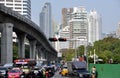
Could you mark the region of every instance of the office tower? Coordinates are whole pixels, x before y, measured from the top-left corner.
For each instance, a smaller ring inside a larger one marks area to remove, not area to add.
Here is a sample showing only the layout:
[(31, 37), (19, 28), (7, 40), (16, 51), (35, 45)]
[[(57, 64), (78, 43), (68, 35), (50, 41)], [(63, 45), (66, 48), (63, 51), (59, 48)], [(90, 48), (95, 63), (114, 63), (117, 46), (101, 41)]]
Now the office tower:
[(70, 39), (73, 39), (73, 41), (70, 41), (70, 43), (69, 47), (71, 48), (75, 48), (81, 45), (85, 45), (85, 41), (86, 43), (88, 38), (87, 37), (88, 34), (87, 33), (88, 29), (87, 31), (88, 27), (88, 25), (87, 12), (85, 8), (86, 7), (80, 6), (82, 7), (74, 7), (73, 9), (72, 18), (69, 22), (70, 30)]
[(71, 14), (73, 12), (73, 8), (63, 8), (62, 11), (62, 28), (64, 28), (64, 27), (69, 25), (69, 21), (71, 18), (72, 17)]
[(29, 19), (31, 19), (31, 1), (29, 0), (0, 0), (0, 4), (3, 4), (13, 10), (16, 11), (22, 15)]
[(42, 10), (40, 14), (40, 27), (42, 31), (43, 31), (47, 38), (52, 37), (52, 22), (51, 15), (52, 17), (51, 12), (51, 4), (49, 3), (45, 3), (43, 7), (42, 6)]
[(91, 10), (88, 16), (89, 21), (88, 32), (88, 42), (92, 44), (96, 41), (101, 39), (102, 37), (102, 25), (101, 16), (99, 15), (95, 9)]

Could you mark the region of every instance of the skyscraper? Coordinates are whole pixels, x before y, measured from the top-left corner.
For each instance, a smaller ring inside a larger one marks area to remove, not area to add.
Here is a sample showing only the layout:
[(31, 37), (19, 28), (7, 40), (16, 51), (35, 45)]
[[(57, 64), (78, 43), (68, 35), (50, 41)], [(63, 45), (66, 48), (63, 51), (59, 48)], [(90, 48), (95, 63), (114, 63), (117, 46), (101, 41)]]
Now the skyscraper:
[(65, 29), (65, 26), (70, 26), (69, 31), (69, 39), (73, 39), (73, 41), (71, 40), (69, 44), (69, 48), (73, 48), (77, 47), (81, 45), (88, 45), (88, 42), (92, 44), (96, 41), (101, 39), (102, 37), (102, 21), (101, 17), (97, 12), (95, 9), (91, 10), (89, 14), (88, 12), (84, 6), (79, 6), (81, 7), (68, 8), (70, 9), (64, 8), (62, 10), (62, 20), (63, 20), (62, 24)]
[(27, 18), (31, 19), (31, 1), (29, 0), (0, 0), (0, 4), (3, 4), (8, 7), (15, 11), (16, 11)]
[(51, 12), (51, 4), (47, 2), (48, 3), (45, 3), (40, 14), (40, 27), (42, 31), (43, 31), (47, 38), (52, 37), (52, 22), (51, 15), (52, 17)]
[(102, 37), (102, 25), (101, 16), (99, 15), (95, 9), (91, 10), (88, 16), (89, 21), (88, 32), (88, 42), (92, 44), (96, 41), (101, 39)]
[[(85, 8), (86, 7), (80, 6), (82, 7), (74, 7), (73, 9), (72, 18), (73, 19), (69, 20), (70, 32), (70, 39), (74, 39), (75, 41), (73, 41), (75, 42), (71, 41), (69, 47), (71, 48), (75, 48), (79, 46), (80, 45), (86, 45), (79, 42), (81, 42), (80, 39), (84, 40), (85, 41), (89, 38), (87, 37), (88, 25), (87, 12)], [(79, 41), (76, 42), (77, 39), (78, 40), (79, 38)]]
[(63, 8), (62, 11), (62, 28), (64, 28), (64, 27), (69, 25), (69, 21), (72, 17), (72, 14), (71, 13), (73, 12), (73, 8)]

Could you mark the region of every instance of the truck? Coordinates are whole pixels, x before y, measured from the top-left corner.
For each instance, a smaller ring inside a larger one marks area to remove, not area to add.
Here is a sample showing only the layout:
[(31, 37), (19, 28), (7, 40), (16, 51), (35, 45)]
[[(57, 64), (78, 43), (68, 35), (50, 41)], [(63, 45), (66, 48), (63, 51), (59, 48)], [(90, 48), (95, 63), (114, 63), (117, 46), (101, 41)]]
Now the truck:
[(69, 61), (71, 62), (67, 62), (68, 72), (69, 78), (92, 78), (92, 77), (91, 73), (87, 70), (87, 63), (84, 61)]

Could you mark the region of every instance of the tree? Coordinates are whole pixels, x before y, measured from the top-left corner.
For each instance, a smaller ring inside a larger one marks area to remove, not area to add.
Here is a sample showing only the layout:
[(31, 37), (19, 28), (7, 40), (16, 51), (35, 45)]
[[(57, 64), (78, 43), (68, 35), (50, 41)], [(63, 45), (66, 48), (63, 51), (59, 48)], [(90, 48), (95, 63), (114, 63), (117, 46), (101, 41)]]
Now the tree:
[(78, 56), (84, 55), (84, 51), (85, 49), (84, 45), (82, 45), (78, 47), (78, 54), (77, 52)]
[(13, 60), (17, 58), (18, 58), (18, 48), (17, 43), (13, 43)]
[(120, 54), (120, 47), (119, 49), (120, 45), (120, 40), (118, 38), (109, 37), (105, 38), (102, 40), (96, 41), (94, 44), (93, 48), (90, 49), (92, 50), (88, 49), (89, 51), (88, 52), (92, 51), (92, 53), (94, 48), (96, 50), (96, 54), (100, 57), (99, 58), (103, 59), (103, 63), (108, 63), (108, 60), (112, 58), (113, 60), (114, 61), (120, 63), (120, 58), (119, 60)]
[(63, 50), (62, 51), (62, 59), (67, 61), (71, 61), (74, 56), (75, 58), (75, 50), (73, 49), (65, 49)]

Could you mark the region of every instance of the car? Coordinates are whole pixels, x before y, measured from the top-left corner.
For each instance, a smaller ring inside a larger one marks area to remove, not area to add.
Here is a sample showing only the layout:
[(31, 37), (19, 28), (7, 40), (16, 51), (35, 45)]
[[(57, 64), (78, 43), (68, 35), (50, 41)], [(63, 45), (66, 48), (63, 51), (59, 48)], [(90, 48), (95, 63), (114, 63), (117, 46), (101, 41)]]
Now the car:
[(68, 75), (68, 71), (67, 67), (63, 67), (60, 73), (62, 76), (67, 76)]
[(8, 74), (8, 78), (21, 78), (21, 76), (23, 72), (20, 68), (11, 68), (13, 69), (9, 70)]
[(9, 69), (5, 67), (0, 67), (0, 71), (2, 75), (5, 75), (7, 73), (5, 72), (9, 70)]
[(44, 69), (46, 70), (45, 73), (46, 77), (49, 77), (47, 78), (51, 77), (50, 78), (54, 76), (55, 72), (53, 67), (48, 66), (48, 67)]
[(1, 76), (4, 76), (5, 78), (6, 75), (9, 70), (9, 69), (10, 68), (6, 67), (1, 66), (0, 68), (0, 72)]
[(29, 66), (21, 66), (21, 69), (24, 73), (25, 71), (25, 74), (31, 73), (29, 72), (31, 71)]
[(69, 78), (77, 78), (75, 77), (80, 78), (92, 78), (92, 77), (91, 73), (87, 70), (87, 63), (84, 61), (75, 61), (71, 62), (68, 62), (68, 68), (69, 74)]
[(10, 69), (12, 68), (14, 64), (12, 63), (7, 63), (2, 66), (5, 67), (6, 67)]
[(38, 74), (39, 69), (40, 70), (36, 65), (33, 69), (33, 72), (36, 74)]

